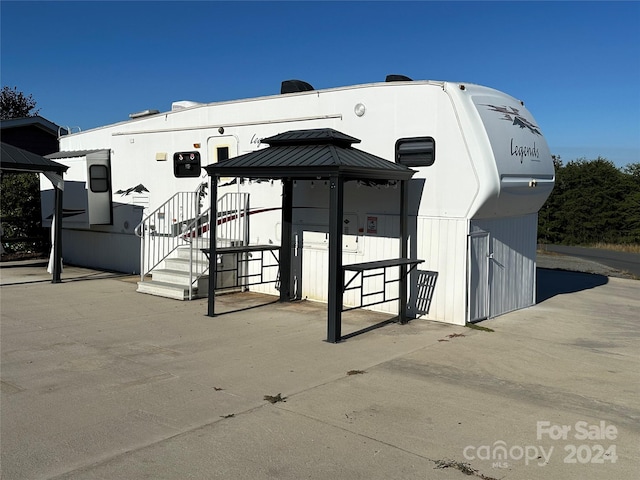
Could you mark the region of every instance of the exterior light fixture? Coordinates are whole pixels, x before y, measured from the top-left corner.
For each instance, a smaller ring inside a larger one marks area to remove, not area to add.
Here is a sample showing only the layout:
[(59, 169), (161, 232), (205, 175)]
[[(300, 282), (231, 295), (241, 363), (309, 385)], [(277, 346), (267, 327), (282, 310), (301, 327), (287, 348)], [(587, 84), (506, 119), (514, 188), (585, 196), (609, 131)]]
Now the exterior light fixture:
[(357, 115), (355, 116), (361, 117), (365, 114), (366, 108), (364, 104), (360, 103), (357, 103), (354, 108), (354, 113)]

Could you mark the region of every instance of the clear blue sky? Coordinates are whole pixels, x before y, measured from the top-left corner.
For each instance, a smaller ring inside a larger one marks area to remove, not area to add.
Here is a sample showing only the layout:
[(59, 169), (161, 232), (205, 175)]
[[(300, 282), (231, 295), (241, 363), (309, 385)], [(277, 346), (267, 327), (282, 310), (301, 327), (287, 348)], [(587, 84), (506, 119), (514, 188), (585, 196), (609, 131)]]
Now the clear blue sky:
[(577, 158), (607, 157), (619, 166), (640, 161), (640, 2), (277, 2), (153, 2), (17, 2), (1, 0), (1, 83), (33, 95), (42, 116), (58, 124), (86, 129), (126, 120), (131, 112), (147, 109), (169, 110), (172, 100), (191, 100), (207, 102), (279, 93), (280, 81), (295, 77), (311, 83), (316, 89), (384, 80), (388, 73), (400, 73), (416, 79), (464, 81), (497, 88), (525, 101), (544, 133), (553, 152), (567, 161)]

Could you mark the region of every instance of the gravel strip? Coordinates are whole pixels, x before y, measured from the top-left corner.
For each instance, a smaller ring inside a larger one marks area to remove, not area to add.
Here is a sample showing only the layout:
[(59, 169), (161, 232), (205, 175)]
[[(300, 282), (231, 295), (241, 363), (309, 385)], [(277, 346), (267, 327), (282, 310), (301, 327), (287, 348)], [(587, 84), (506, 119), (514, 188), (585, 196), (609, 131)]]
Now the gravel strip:
[(556, 254), (537, 252), (537, 267), (541, 268), (571, 271), (596, 274), (612, 277), (625, 278), (635, 278), (632, 274), (623, 271), (617, 270), (599, 263), (584, 259)]

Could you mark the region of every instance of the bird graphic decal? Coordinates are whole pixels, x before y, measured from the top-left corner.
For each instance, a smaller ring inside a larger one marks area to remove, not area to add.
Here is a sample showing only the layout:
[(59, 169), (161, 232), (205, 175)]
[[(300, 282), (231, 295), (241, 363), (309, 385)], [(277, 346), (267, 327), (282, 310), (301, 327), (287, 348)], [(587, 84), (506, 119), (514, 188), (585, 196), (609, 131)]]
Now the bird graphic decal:
[(517, 108), (504, 106), (498, 106), (487, 104), (485, 106), (489, 107), (490, 110), (503, 114), (502, 120), (510, 121), (514, 125), (518, 126), (522, 129), (527, 128), (533, 133), (537, 135), (541, 135), (541, 133), (538, 126), (537, 126), (522, 116)]

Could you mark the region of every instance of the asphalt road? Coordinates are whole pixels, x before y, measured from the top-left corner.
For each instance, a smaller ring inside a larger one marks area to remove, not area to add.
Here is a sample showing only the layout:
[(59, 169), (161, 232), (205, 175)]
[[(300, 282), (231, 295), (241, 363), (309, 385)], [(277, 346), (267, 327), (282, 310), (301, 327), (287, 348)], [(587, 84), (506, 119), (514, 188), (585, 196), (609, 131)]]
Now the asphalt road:
[(545, 245), (543, 249), (547, 251), (584, 259), (596, 262), (618, 270), (625, 271), (640, 277), (640, 254), (622, 252), (593, 248), (568, 246), (554, 245)]

